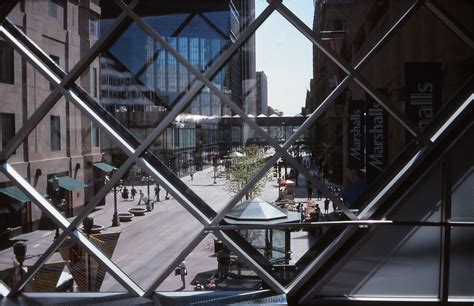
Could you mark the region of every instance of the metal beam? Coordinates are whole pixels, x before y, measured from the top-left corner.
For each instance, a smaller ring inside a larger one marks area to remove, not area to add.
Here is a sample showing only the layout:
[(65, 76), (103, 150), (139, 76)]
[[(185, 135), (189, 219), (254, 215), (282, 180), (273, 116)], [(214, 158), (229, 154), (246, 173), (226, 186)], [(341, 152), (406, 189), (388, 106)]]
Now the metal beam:
[(462, 25), (449, 15), (449, 14), (437, 1), (433, 0), (426, 0), (425, 6), (437, 17), (452, 31), (472, 49), (474, 49), (474, 40), (471, 33), (468, 32)]

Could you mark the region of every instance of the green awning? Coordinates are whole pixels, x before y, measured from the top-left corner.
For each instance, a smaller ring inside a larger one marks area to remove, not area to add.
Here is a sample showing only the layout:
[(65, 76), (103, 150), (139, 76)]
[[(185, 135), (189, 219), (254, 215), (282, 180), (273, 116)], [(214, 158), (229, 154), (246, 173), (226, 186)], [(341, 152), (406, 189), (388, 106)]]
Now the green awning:
[[(61, 176), (63, 177), (58, 177), (58, 183), (59, 187), (64, 189), (69, 190), (82, 189), (87, 187), (87, 185), (83, 183), (68, 176)], [(53, 183), (53, 179), (51, 179), (47, 180), (51, 183)]]
[(30, 199), (16, 186), (12, 186), (10, 187), (0, 188), (0, 193), (2, 193), (22, 203), (24, 203), (30, 201)]
[(93, 166), (106, 173), (109, 173), (111, 172), (116, 168), (106, 163), (100, 162), (96, 163), (93, 163)]

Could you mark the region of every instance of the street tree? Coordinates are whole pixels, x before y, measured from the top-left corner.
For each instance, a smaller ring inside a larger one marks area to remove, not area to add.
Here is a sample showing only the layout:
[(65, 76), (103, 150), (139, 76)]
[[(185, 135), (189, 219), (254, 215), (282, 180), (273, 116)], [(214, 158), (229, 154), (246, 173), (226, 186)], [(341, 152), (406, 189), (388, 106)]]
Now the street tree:
[[(243, 156), (237, 156), (232, 159), (232, 163), (228, 170), (227, 189), (234, 193), (238, 193), (254, 176), (257, 172), (265, 163), (265, 156), (263, 150), (256, 146), (247, 146), (242, 149)], [(249, 190), (246, 194), (246, 200), (251, 199), (259, 195), (262, 191), (265, 185), (272, 178), (270, 170), (256, 183)]]

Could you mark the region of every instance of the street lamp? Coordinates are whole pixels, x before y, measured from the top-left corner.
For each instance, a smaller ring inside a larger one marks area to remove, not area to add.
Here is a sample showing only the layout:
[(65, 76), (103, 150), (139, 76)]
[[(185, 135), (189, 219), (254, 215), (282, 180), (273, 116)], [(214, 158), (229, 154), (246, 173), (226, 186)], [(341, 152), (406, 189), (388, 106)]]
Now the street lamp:
[(26, 244), (22, 241), (18, 241), (13, 245), (13, 249), (15, 257), (16, 264), (17, 262), (19, 269), (19, 275), (20, 279), (22, 277), (23, 269), (23, 264), (26, 257)]
[[(88, 239), (90, 239), (90, 235), (92, 234), (92, 230), (94, 225), (94, 219), (91, 217), (86, 217), (83, 221), (83, 227), (84, 231), (86, 234)], [(87, 253), (86, 261), (87, 275), (87, 287), (89, 292), (92, 291), (91, 276), (91, 259), (89, 253)]]
[[(114, 212), (112, 220), (112, 227), (115, 227), (120, 225), (117, 208), (117, 193), (120, 192), (120, 187), (118, 191), (117, 188), (117, 184), (115, 184), (113, 188), (114, 200)], [(115, 168), (112, 172), (112, 177), (116, 170), (116, 169)], [(119, 183), (120, 185), (122, 184), (120, 183)]]
[[(59, 198), (59, 180), (55, 174), (54, 177), (52, 179), (52, 192), (51, 199), (54, 206), (61, 212), (61, 209), (64, 208), (60, 206), (60, 202), (62, 202)], [(56, 225), (55, 234), (53, 240), (54, 240), (58, 239), (60, 235), (59, 232), (59, 226)], [(64, 209), (66, 208), (65, 206)]]

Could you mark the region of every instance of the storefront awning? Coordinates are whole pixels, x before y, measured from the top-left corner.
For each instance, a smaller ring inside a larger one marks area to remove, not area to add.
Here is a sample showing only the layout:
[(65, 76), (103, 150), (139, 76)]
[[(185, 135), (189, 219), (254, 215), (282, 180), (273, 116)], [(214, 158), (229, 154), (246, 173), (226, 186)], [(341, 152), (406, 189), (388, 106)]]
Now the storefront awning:
[(0, 188), (0, 193), (2, 193), (18, 201), (19, 202), (24, 203), (30, 201), (30, 199), (16, 186), (12, 186), (10, 187)]
[(109, 173), (111, 172), (116, 168), (106, 163), (100, 162), (96, 163), (93, 163), (93, 166), (106, 173)]
[[(78, 189), (82, 189), (87, 187), (87, 185), (68, 176), (57, 177), (59, 187), (70, 191), (73, 190)], [(51, 179), (47, 180), (51, 183), (53, 183), (53, 179)]]

